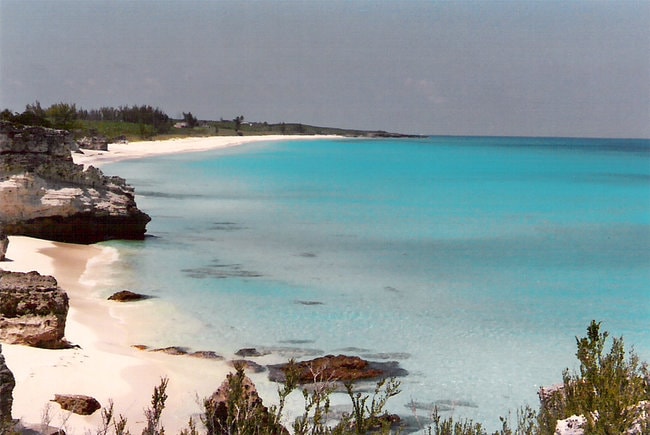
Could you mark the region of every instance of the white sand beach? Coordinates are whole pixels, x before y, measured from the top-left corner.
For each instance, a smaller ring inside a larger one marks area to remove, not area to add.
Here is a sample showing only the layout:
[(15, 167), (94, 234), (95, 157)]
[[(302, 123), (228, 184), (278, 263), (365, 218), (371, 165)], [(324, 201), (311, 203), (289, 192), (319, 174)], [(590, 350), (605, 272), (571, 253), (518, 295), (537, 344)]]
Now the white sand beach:
[[(215, 391), (232, 369), (225, 361), (202, 359), (185, 355), (177, 356), (134, 349), (129, 332), (136, 322), (138, 328), (155, 328), (155, 322), (147, 324), (146, 306), (157, 302), (146, 301), (124, 305), (106, 300), (98, 294), (111, 273), (111, 264), (118, 254), (114, 249), (97, 245), (76, 245), (46, 241), (20, 236), (11, 236), (6, 262), (0, 262), (0, 269), (25, 272), (34, 270), (47, 275), (53, 275), (70, 297), (70, 309), (66, 326), (66, 338), (80, 348), (64, 350), (46, 350), (7, 344), (2, 345), (3, 354), (16, 379), (14, 394), (13, 417), (38, 428), (49, 403), (50, 426), (63, 428), (68, 435), (93, 434), (102, 421), (99, 410), (88, 418), (68, 413), (51, 401), (55, 394), (83, 394), (95, 397), (104, 407), (113, 399), (116, 412), (128, 419), (131, 432), (136, 433), (141, 430), (144, 418), (143, 410), (149, 406), (153, 390), (163, 376), (169, 378), (167, 407), (162, 417), (167, 433), (174, 434), (185, 427), (190, 417), (200, 412), (200, 400)], [(109, 152), (89, 151), (73, 155), (76, 163), (99, 166), (104, 163), (163, 154), (201, 151), (259, 141), (297, 139), (295, 135), (242, 137), (190, 138), (165, 141), (138, 142), (127, 144), (109, 144)]]
[(83, 154), (73, 153), (75, 163), (99, 167), (104, 164), (130, 159), (142, 158), (168, 154), (198, 152), (230, 147), (257, 142), (284, 140), (301, 140), (322, 138), (334, 136), (307, 136), (285, 135), (263, 135), (259, 136), (224, 136), (179, 138), (160, 141), (141, 141), (129, 143), (121, 143), (109, 144), (109, 152), (101, 151), (83, 150)]

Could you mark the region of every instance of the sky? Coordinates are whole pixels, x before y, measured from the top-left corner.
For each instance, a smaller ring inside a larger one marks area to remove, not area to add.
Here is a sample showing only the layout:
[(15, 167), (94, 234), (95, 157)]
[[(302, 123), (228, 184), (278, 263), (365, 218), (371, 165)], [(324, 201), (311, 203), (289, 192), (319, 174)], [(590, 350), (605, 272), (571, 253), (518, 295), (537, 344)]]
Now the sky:
[(158, 107), (176, 119), (186, 111), (201, 119), (231, 119), (242, 114), (246, 121), (293, 122), (323, 126), (387, 131), (416, 134), (650, 138), (650, 1), (460, 0), (267, 0), (261, 1), (155, 0), (0, 0), (0, 108), (22, 113), (26, 105), (39, 101), (43, 107), (62, 101), (84, 108), (144, 104)]

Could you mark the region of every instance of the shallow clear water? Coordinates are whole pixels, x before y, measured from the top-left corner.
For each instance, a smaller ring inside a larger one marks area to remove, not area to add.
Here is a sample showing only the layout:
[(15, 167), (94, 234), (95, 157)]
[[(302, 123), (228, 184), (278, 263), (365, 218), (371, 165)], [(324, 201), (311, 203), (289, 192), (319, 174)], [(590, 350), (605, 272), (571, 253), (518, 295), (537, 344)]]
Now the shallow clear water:
[(485, 138), (434, 138), (399, 140), (323, 140), (254, 144), (213, 152), (129, 161), (106, 166), (105, 173), (123, 175), (136, 189), (138, 205), (153, 217), (145, 242), (111, 242), (121, 250), (119, 285), (158, 296), (195, 321), (180, 324), (172, 319), (157, 335), (160, 345), (186, 345), (195, 349), (211, 349), (226, 355), (244, 347), (271, 348), (281, 359), (293, 354), (350, 353), (397, 360), (411, 374), (402, 380), (402, 393), (392, 401), (391, 411), (408, 414), (406, 402), (457, 401), (453, 415), (473, 417), (496, 427), (499, 417), (527, 402), (535, 406), (537, 387), (559, 382), (563, 367), (575, 367), (575, 335), (583, 336), (590, 319), (599, 319), (614, 336), (623, 335), (644, 359), (650, 359), (650, 141), (624, 140)]

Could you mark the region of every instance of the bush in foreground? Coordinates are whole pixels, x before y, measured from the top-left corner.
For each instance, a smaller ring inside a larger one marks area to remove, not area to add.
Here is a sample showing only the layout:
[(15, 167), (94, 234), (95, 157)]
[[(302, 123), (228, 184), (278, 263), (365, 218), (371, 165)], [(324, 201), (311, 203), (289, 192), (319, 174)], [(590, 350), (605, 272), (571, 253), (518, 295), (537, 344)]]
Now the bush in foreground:
[[(584, 416), (583, 430), (570, 432), (598, 435), (650, 434), (650, 374), (646, 364), (640, 360), (633, 350), (626, 352), (622, 338), (614, 338), (609, 352), (604, 353), (609, 333), (600, 331), (600, 323), (592, 321), (584, 338), (577, 338), (577, 357), (580, 363), (579, 371), (571, 374), (567, 368), (563, 375), (563, 384), (540, 392), (540, 407), (538, 411), (526, 406), (518, 411), (514, 422), (501, 416), (501, 428), (491, 435), (555, 435), (557, 422), (573, 416)], [(197, 435), (202, 432), (211, 435), (282, 435), (290, 433), (283, 425), (283, 411), (287, 397), (300, 387), (298, 369), (290, 362), (285, 381), (278, 389), (279, 403), (268, 408), (263, 406), (250, 380), (245, 375), (243, 366), (236, 367), (236, 372), (230, 374), (215, 395), (204, 400), (201, 422), (205, 429), (200, 431), (192, 418), (180, 435)], [(386, 412), (387, 400), (400, 393), (399, 382), (391, 379), (379, 381), (372, 395), (365, 395), (357, 391), (352, 383), (345, 383), (344, 387), (351, 401), (351, 411), (340, 415), (333, 415), (330, 406), (330, 396), (335, 390), (333, 381), (314, 373), (315, 382), (311, 388), (300, 388), (305, 404), (303, 414), (293, 422), (292, 432), (298, 435), (317, 434), (321, 435), (378, 434), (402, 433), (406, 429), (399, 426), (399, 418)], [(457, 420), (441, 417), (437, 409), (432, 409), (430, 425), (419, 428), (429, 435), (489, 435), (482, 424), (469, 420)], [(145, 410), (146, 423), (141, 435), (165, 435), (161, 417), (167, 397), (166, 390), (168, 381), (165, 377), (154, 390), (150, 407)], [(112, 401), (102, 412), (102, 426), (97, 430), (96, 435), (130, 435), (125, 418), (115, 414)], [(219, 402), (214, 398), (220, 393)]]

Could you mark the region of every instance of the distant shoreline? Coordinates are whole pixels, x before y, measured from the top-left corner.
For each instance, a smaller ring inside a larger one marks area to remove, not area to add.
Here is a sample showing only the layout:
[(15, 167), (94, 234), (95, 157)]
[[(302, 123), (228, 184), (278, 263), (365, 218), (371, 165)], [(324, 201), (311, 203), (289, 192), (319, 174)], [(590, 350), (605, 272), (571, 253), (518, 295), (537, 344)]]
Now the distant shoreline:
[(232, 147), (257, 142), (280, 141), (311, 140), (334, 138), (343, 138), (343, 136), (329, 135), (310, 135), (306, 136), (286, 135), (261, 135), (259, 136), (224, 136), (202, 137), (189, 137), (185, 138), (134, 142), (126, 143), (110, 143), (107, 151), (100, 151), (83, 149), (81, 153), (73, 153), (73, 161), (78, 164), (82, 164), (86, 167), (91, 166), (99, 167), (103, 165), (126, 160), (137, 159), (164, 155), (201, 152)]

